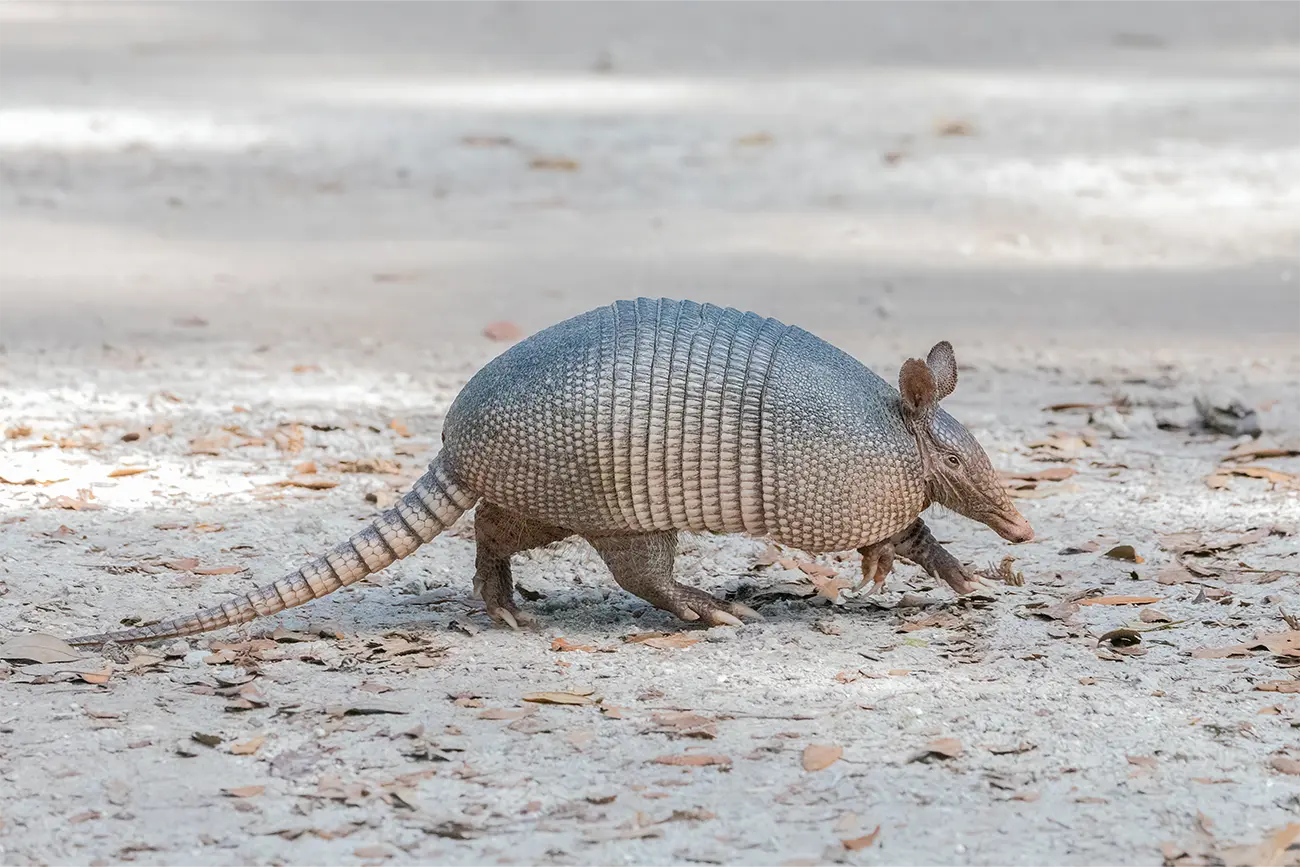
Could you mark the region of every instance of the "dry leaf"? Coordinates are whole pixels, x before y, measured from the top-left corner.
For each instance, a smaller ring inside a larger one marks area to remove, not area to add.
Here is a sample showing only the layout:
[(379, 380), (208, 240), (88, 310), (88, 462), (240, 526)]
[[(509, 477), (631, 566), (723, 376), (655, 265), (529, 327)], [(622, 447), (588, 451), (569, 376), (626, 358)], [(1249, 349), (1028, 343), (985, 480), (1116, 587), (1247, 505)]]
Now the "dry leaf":
[(29, 478), (22, 480), (13, 480), (0, 476), (0, 484), (5, 484), (17, 486), (46, 486), (56, 484), (60, 482), (68, 481), (68, 478), (64, 478), (44, 480), (39, 480), (35, 478)]
[(398, 419), (392, 419), (389, 424), (389, 428), (393, 430), (398, 436), (405, 438), (411, 437), (412, 435), (408, 428)]
[(715, 719), (688, 711), (674, 711), (670, 712), (656, 712), (651, 717), (659, 728), (653, 730), (677, 736), (706, 739), (712, 739), (716, 737), (717, 727)]
[(360, 846), (354, 850), (354, 856), (362, 859), (389, 858), (393, 857), (393, 853), (387, 848), (381, 845)]
[(856, 851), (870, 847), (875, 842), (879, 835), (882, 827), (878, 824), (873, 831), (866, 835), (861, 837), (850, 839), (842, 839), (841, 843), (846, 850), (851, 851)]
[(1158, 768), (1158, 762), (1154, 757), (1140, 756), (1126, 756), (1127, 762), (1132, 765), (1148, 769), (1153, 770)]
[(242, 573), (247, 570), (245, 567), (234, 565), (228, 566), (195, 568), (190, 571), (194, 574), (208, 576), (232, 574)]
[(254, 755), (261, 747), (265, 741), (265, 736), (257, 736), (246, 741), (234, 743), (231, 747), (231, 753), (235, 755)]
[(595, 652), (596, 648), (591, 646), (575, 644), (562, 637), (556, 637), (551, 644), (551, 650), (558, 652), (569, 652), (574, 651)]
[(144, 467), (126, 467), (117, 469), (108, 473), (108, 478), (119, 478), (132, 476), (144, 473), (150, 472), (152, 468)]
[(694, 767), (715, 766), (729, 767), (733, 762), (729, 757), (718, 755), (686, 753), (675, 755), (665, 755), (654, 758), (650, 761), (655, 764), (674, 766)]
[(536, 712), (536, 708), (527, 707), (526, 708), (510, 709), (490, 708), (484, 710), (478, 714), (478, 718), (488, 720), (517, 720), (527, 716)]
[(1145, 605), (1160, 602), (1162, 598), (1142, 596), (1102, 596), (1076, 600), (1078, 605)]
[(822, 770), (829, 767), (841, 759), (843, 752), (843, 747), (835, 745), (809, 744), (802, 752), (802, 765), (805, 771), (813, 772)]
[(1300, 680), (1273, 680), (1263, 682), (1256, 684), (1254, 688), (1256, 691), (1275, 692), (1286, 694), (1293, 694), (1300, 693)]
[(54, 508), (78, 511), (86, 511), (99, 510), (103, 508), (100, 504), (93, 503), (83, 498), (74, 499), (65, 495), (61, 495), (51, 499), (45, 506), (45, 508)]
[(201, 454), (215, 456), (220, 456), (222, 450), (229, 446), (231, 438), (226, 432), (193, 438), (190, 442), (190, 453), (196, 455)]
[(59, 638), (44, 634), (34, 633), (16, 637), (0, 645), (0, 659), (22, 663), (26, 662), (44, 664), (71, 662), (82, 658), (82, 654)]
[(1154, 608), (1144, 608), (1139, 612), (1139, 617), (1142, 622), (1153, 623), (1165, 623), (1172, 622), (1172, 619), (1166, 614)]
[(483, 335), (491, 340), (499, 342), (512, 342), (517, 341), (523, 337), (523, 330), (514, 323), (507, 321), (498, 321), (489, 324), (483, 328)]
[(314, 461), (307, 461), (294, 466), (292, 472), (297, 475), (308, 475), (317, 473), (318, 469)]
[(522, 701), (544, 704), (569, 705), (589, 705), (598, 703), (599, 698), (593, 696), (593, 692), (589, 690), (585, 692), (559, 691), (548, 691), (528, 694), (522, 697)]
[(1284, 443), (1274, 444), (1259, 440), (1254, 440), (1241, 443), (1231, 449), (1224, 461), (1246, 461), (1264, 458), (1291, 457), (1300, 455), (1300, 442), (1290, 441)]
[(771, 145), (774, 141), (774, 137), (770, 133), (763, 131), (742, 135), (736, 139), (735, 144), (742, 147), (758, 147)]
[(341, 473), (388, 474), (397, 474), (401, 472), (401, 466), (397, 461), (383, 458), (364, 458), (356, 460), (345, 460), (339, 461), (336, 467)]
[(654, 632), (640, 633), (627, 636), (622, 640), (627, 643), (638, 643), (658, 649), (684, 649), (700, 641), (702, 639), (683, 633), (666, 634)]
[(580, 169), (580, 164), (575, 160), (562, 157), (552, 157), (540, 156), (532, 159), (529, 164), (530, 168), (536, 170), (572, 172)]
[(1213, 489), (1220, 489), (1226, 487), (1231, 476), (1239, 476), (1265, 479), (1276, 485), (1280, 485), (1285, 488), (1300, 487), (1300, 480), (1294, 475), (1267, 467), (1255, 465), (1235, 466), (1225, 466), (1219, 467), (1210, 475), (1205, 478), (1206, 484)]
[(1270, 760), (1269, 765), (1275, 770), (1288, 775), (1300, 775), (1300, 761), (1290, 757), (1282, 755), (1275, 755)]
[(1262, 635), (1255, 639), (1236, 645), (1219, 648), (1204, 648), (1194, 651), (1192, 657), (1201, 659), (1224, 658), (1236, 656), (1249, 656), (1251, 651), (1262, 649), (1267, 650), (1278, 656), (1300, 657), (1300, 631), (1288, 630), (1287, 632)]
[(1103, 555), (1109, 558), (1123, 560), (1130, 562), (1139, 563), (1145, 562), (1144, 558), (1137, 554), (1133, 545), (1120, 545), (1112, 548)]
[(339, 481), (316, 476), (299, 476), (277, 481), (272, 484), (278, 487), (296, 487), (314, 490), (325, 490), (338, 486)]
[(933, 740), (924, 747), (925, 754), (943, 758), (955, 758), (961, 755), (963, 751), (962, 743), (956, 738), (947, 737)]
[(236, 798), (246, 798), (258, 796), (264, 793), (266, 786), (258, 785), (250, 785), (246, 786), (229, 788), (223, 788), (222, 791), (226, 796)]
[(953, 120), (940, 123), (936, 125), (936, 134), (942, 137), (965, 136), (972, 136), (976, 134), (976, 130), (972, 124), (963, 120)]

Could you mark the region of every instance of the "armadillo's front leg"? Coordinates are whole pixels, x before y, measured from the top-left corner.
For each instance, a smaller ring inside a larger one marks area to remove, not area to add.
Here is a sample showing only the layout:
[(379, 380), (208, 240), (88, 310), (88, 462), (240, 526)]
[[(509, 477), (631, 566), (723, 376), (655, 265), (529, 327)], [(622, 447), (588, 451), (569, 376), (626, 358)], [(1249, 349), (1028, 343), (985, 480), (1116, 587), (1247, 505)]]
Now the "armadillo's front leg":
[(918, 564), (930, 575), (944, 580), (957, 594), (968, 594), (978, 587), (978, 580), (952, 555), (937, 542), (924, 522), (919, 518), (891, 539), (896, 554)]
[(587, 538), (607, 565), (619, 586), (657, 607), (688, 621), (702, 620), (705, 624), (740, 626), (743, 618), (762, 619), (761, 615), (746, 606), (721, 600), (704, 591), (676, 582), (671, 575), (677, 547), (677, 532)]
[(571, 535), (568, 530), (543, 524), (508, 511), (490, 503), (480, 503), (476, 514), (475, 529), (477, 548), (474, 595), (484, 600), (487, 612), (493, 619), (517, 629), (520, 623), (528, 624), (532, 618), (517, 609), (515, 604), (513, 580), (510, 565), (511, 554), (547, 545)]

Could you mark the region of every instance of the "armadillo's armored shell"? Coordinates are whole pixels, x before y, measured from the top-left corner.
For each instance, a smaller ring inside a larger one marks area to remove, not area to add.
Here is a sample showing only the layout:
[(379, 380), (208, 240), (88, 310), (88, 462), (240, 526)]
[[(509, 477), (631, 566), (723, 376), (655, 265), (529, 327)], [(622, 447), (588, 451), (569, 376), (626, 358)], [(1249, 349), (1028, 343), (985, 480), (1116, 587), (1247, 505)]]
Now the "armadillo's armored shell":
[(640, 299), (595, 310), (556, 325), (513, 347), (478, 373), (458, 396), (446, 419), (445, 455), (457, 476), (487, 500), (546, 522), (587, 534), (679, 530), (763, 534), (810, 551), (850, 549), (882, 539), (904, 527), (925, 507), (925, 489), (915, 443), (901, 420), (897, 392), (859, 362), (808, 332), (750, 313), (687, 302)]

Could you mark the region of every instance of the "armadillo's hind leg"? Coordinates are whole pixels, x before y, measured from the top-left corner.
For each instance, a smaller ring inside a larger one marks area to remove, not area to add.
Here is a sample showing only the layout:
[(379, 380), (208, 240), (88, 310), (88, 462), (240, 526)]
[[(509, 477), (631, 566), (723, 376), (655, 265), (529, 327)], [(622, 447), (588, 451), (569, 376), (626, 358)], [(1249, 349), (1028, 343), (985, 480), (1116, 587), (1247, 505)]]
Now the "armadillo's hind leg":
[(957, 594), (967, 594), (977, 589), (979, 582), (964, 566), (935, 539), (924, 522), (919, 518), (891, 539), (894, 549), (897, 554), (915, 563), (932, 576), (945, 580)]
[(515, 603), (514, 588), (510, 564), (512, 554), (546, 545), (571, 535), (570, 531), (531, 520), (490, 503), (479, 504), (475, 522), (477, 550), (474, 595), (484, 601), (488, 613), (494, 620), (514, 628), (531, 623), (533, 618), (518, 609)]
[(607, 565), (619, 586), (659, 608), (687, 621), (702, 621), (707, 624), (740, 626), (743, 618), (762, 619), (759, 614), (746, 606), (721, 600), (704, 591), (678, 583), (672, 576), (674, 558), (677, 550), (677, 535), (674, 531), (654, 534), (587, 537)]

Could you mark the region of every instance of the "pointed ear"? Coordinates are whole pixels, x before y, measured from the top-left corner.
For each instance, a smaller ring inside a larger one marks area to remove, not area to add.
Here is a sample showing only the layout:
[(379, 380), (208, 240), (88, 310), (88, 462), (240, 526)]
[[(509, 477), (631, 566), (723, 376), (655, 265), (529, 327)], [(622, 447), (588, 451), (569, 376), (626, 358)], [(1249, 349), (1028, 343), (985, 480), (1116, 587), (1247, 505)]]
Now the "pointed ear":
[(916, 359), (910, 359), (902, 365), (899, 377), (899, 388), (902, 398), (904, 413), (907, 418), (913, 419), (922, 418), (932, 413), (937, 402), (935, 378), (926, 363)]
[(953, 392), (958, 380), (954, 351), (949, 341), (942, 341), (934, 345), (928, 354), (926, 363), (934, 379), (936, 390), (936, 400), (941, 400)]

